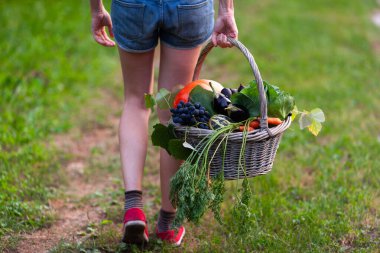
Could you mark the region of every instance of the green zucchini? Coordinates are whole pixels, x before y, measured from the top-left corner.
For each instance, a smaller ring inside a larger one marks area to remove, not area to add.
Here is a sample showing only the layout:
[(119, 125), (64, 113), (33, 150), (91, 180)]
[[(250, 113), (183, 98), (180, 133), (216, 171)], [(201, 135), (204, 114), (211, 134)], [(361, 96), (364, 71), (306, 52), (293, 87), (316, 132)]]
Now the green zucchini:
[(217, 129), (228, 125), (231, 124), (232, 120), (227, 116), (221, 114), (217, 114), (213, 116), (212, 116), (209, 121), (208, 123), (209, 127), (211, 130), (215, 130)]

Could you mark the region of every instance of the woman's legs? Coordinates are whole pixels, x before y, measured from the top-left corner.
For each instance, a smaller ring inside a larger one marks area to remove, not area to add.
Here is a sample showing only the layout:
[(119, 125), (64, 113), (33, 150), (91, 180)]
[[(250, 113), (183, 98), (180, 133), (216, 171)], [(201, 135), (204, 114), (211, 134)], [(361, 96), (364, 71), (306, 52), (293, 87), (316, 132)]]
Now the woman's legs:
[(146, 157), (148, 134), (148, 123), (150, 112), (145, 106), (144, 97), (144, 93), (151, 93), (153, 85), (153, 66), (154, 50), (144, 53), (129, 53), (119, 48), (119, 52), (124, 82), (124, 95), (125, 99), (119, 127), (119, 138), (122, 169), (125, 189), (126, 191), (137, 190), (142, 190), (142, 178), (144, 165)]
[[(119, 49), (121, 63), (124, 81), (124, 92), (125, 100), (119, 128), (119, 137), (122, 167), (125, 189), (127, 191), (143, 189), (141, 184), (146, 153), (148, 133), (148, 121), (150, 112), (145, 108), (144, 93), (151, 93), (153, 85), (153, 63), (154, 51), (139, 54), (129, 53)], [(166, 88), (170, 90), (175, 86), (179, 84), (186, 84), (191, 81), (193, 73), (200, 50), (202, 46), (192, 49), (180, 50), (161, 45), (160, 60), (160, 67), (158, 84), (159, 88)], [(161, 188), (162, 198), (162, 209), (171, 212), (176, 211), (169, 201), (169, 185), (170, 179), (178, 169), (180, 162), (169, 156), (165, 150), (161, 150), (160, 169)], [(159, 117), (162, 122), (167, 122), (170, 117), (170, 111), (159, 111)]]
[[(171, 90), (175, 85), (182, 84), (184, 85), (192, 81), (193, 72), (200, 52), (201, 46), (192, 49), (180, 50), (168, 47), (162, 44), (161, 43), (160, 67), (158, 83), (158, 88), (164, 88)], [(174, 212), (175, 210), (169, 199), (169, 187), (170, 179), (178, 169), (180, 162), (172, 158), (165, 150), (161, 149), (160, 154), (160, 175), (162, 199), (162, 210), (170, 212)], [(159, 117), (161, 122), (167, 122), (170, 117), (170, 112), (166, 111), (159, 111)]]

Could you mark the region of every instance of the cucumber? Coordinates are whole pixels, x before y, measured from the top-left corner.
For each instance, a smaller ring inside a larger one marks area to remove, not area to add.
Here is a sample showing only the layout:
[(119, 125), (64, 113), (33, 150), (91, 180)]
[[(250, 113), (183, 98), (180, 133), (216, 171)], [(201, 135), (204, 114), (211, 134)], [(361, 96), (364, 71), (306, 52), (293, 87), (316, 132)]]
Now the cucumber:
[(210, 128), (210, 129), (215, 130), (217, 129), (228, 125), (231, 124), (232, 120), (228, 117), (224, 115), (220, 114), (215, 114), (217, 115), (212, 116), (209, 121), (208, 124)]

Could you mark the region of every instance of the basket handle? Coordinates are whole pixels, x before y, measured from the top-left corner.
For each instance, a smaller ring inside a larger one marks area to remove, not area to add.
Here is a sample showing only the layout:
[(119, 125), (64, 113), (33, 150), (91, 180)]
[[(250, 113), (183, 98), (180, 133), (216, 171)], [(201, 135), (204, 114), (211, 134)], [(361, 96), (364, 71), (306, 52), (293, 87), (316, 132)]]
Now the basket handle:
[[(250, 65), (254, 75), (259, 93), (260, 105), (260, 110), (261, 114), (260, 125), (261, 129), (266, 129), (269, 135), (272, 135), (268, 127), (267, 118), (267, 101), (263, 84), (263, 81), (257, 65), (252, 55), (246, 47), (239, 41), (235, 39), (227, 37), (228, 41), (240, 50), (247, 59)], [(206, 57), (211, 50), (214, 46), (210, 40), (200, 54), (199, 58), (194, 71), (193, 80), (199, 79), (200, 72), (204, 61)]]

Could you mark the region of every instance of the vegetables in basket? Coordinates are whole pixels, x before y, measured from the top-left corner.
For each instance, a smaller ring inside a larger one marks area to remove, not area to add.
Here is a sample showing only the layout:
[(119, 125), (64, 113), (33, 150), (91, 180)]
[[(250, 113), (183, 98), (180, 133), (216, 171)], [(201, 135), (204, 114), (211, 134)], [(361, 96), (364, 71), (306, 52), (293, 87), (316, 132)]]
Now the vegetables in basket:
[[(248, 132), (260, 131), (260, 111), (259, 97), (256, 86), (257, 82), (253, 81), (237, 89), (221, 88), (216, 93), (215, 86), (195, 85), (190, 89), (188, 85), (177, 94), (187, 94), (187, 100), (179, 100), (175, 107), (170, 107), (170, 99), (173, 95), (166, 95), (172, 115), (172, 119), (167, 126), (160, 124), (155, 125), (152, 137), (152, 144), (166, 149), (170, 155), (178, 159), (185, 160), (181, 167), (171, 181), (171, 202), (178, 207), (176, 222), (180, 223), (185, 219), (197, 222), (208, 208), (212, 210), (217, 220), (221, 222), (220, 211), (220, 206), (223, 200), (224, 186), (224, 179), (222, 173), (211, 179), (209, 172), (209, 161), (212, 155), (211, 149), (221, 136), (237, 131), (243, 132), (243, 138), (247, 138)], [(265, 93), (268, 99), (268, 127), (275, 127), (281, 124), (288, 115), (297, 113), (303, 117), (308, 117), (306, 111), (300, 113), (295, 106), (294, 98), (274, 85), (264, 82)], [(202, 129), (208, 129), (210, 132), (207, 138), (195, 145), (175, 135), (174, 126), (192, 127)], [(152, 99), (159, 105), (164, 96), (160, 96)], [(223, 140), (218, 147), (222, 149), (225, 144)], [(244, 195), (248, 196), (249, 189), (246, 187)], [(241, 148), (241, 153), (245, 154), (244, 144)]]
[[(167, 126), (160, 124), (155, 125), (152, 135), (152, 141), (153, 145), (165, 148), (169, 154), (178, 159), (184, 160), (178, 171), (171, 180), (170, 189), (170, 197), (173, 205), (177, 207), (176, 223), (180, 223), (185, 219), (196, 222), (200, 219), (208, 208), (213, 211), (216, 219), (221, 222), (220, 207), (223, 201), (224, 187), (224, 180), (237, 179), (244, 179), (241, 188), (241, 194), (236, 194), (235, 210), (242, 215), (250, 214), (247, 206), (251, 195), (247, 178), (265, 174), (271, 170), (276, 151), (283, 132), (290, 126), (291, 120), (298, 118), (301, 128), (307, 127), (315, 136), (320, 131), (324, 116), (323, 112), (318, 108), (311, 111), (299, 111), (295, 106), (295, 100), (291, 95), (268, 83), (262, 81), (258, 68), (251, 54), (239, 41), (228, 38), (247, 58), (256, 80), (238, 88), (234, 89), (220, 87), (219, 91), (209, 83), (209, 87), (202, 85), (187, 86), (177, 93), (183, 95), (175, 95), (166, 90), (160, 90), (155, 97), (146, 93), (146, 104), (150, 109), (156, 104), (161, 108), (171, 109), (173, 117)], [(194, 80), (198, 79), (200, 68), (207, 53), (214, 47), (209, 43), (201, 53), (194, 75)], [(178, 97), (177, 101), (172, 109), (173, 101)]]
[(176, 109), (181, 100), (185, 103), (187, 103), (188, 102), (190, 93), (195, 87), (200, 86), (204, 89), (207, 90), (211, 90), (213, 89), (219, 92), (223, 89), (222, 85), (215, 81), (202, 79), (201, 79), (190, 82), (189, 84), (188, 84), (177, 93), (174, 99), (173, 107)]

